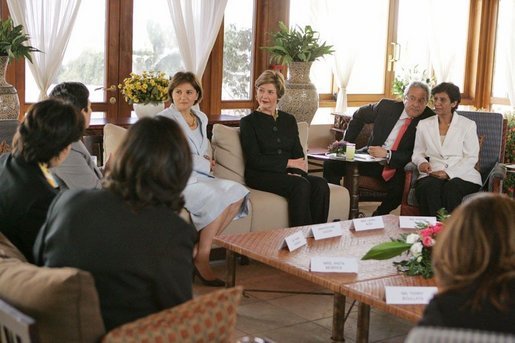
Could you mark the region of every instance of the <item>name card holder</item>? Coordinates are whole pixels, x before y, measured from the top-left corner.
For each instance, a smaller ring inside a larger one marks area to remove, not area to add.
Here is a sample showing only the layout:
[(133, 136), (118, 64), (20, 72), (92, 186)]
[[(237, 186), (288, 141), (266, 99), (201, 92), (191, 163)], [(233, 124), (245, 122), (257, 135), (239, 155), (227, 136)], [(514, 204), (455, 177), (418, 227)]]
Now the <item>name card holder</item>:
[(353, 219), (352, 222), (353, 224), (352, 229), (353, 227), (355, 231), (363, 231), (379, 229), (384, 229), (384, 222), (382, 217), (380, 216), (374, 216), (376, 217), (372, 217)]
[(310, 228), (308, 235), (308, 237), (314, 237), (315, 240), (319, 240), (334, 237), (341, 236), (343, 233), (341, 226), (341, 222), (334, 222), (332, 223), (322, 224)]
[(437, 220), (435, 216), (399, 216), (399, 227), (403, 229), (416, 229), (419, 223), (420, 224), (424, 224), (435, 225)]
[(282, 245), (281, 244), (281, 248), (287, 247), (289, 250), (291, 252), (297, 249), (302, 246), (306, 245), (307, 243), (306, 239), (302, 231), (297, 231), (297, 232), (293, 234), (286, 237), (285, 238)]
[(310, 270), (313, 272), (340, 273), (358, 273), (358, 262), (357, 258), (351, 257), (311, 257)]
[(387, 304), (428, 304), (433, 297), (437, 292), (437, 287), (413, 287), (401, 286), (403, 287), (395, 286), (385, 286), (385, 296)]

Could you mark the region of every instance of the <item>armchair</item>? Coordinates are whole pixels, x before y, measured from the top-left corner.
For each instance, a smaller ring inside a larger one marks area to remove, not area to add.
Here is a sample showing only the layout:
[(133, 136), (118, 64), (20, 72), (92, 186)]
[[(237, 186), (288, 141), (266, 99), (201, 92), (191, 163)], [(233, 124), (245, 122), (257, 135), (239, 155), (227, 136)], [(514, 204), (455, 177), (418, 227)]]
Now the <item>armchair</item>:
[[(498, 192), (502, 192), (502, 182), (506, 176), (506, 168), (503, 163), (506, 143), (507, 121), (500, 113), (467, 111), (458, 111), (458, 113), (476, 122), (477, 128), (477, 133), (480, 138), (481, 145), (479, 157), (479, 170), (483, 182), (482, 191)], [(416, 199), (414, 186), (419, 174), (417, 167), (411, 161), (405, 168), (406, 173), (405, 182), (401, 207), (401, 215), (415, 216), (419, 214), (418, 204)]]

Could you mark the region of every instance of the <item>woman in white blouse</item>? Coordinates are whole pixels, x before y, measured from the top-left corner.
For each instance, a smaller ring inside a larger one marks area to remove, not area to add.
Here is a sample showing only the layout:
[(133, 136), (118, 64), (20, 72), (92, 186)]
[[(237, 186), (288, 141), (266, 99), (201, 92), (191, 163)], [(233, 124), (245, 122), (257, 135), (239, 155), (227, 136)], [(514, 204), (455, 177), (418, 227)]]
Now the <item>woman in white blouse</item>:
[(459, 205), (465, 195), (479, 191), (481, 184), (481, 175), (475, 168), (479, 154), (479, 142), (475, 122), (458, 114), (456, 110), (461, 100), (460, 89), (452, 83), (443, 82), (432, 89), (432, 93), (434, 101), (434, 110), (437, 115), (423, 120), (418, 123), (412, 161), (417, 165), (420, 175), (415, 187), (415, 194), (420, 207), (421, 215), (435, 215), (439, 209), (444, 208), (450, 213)]

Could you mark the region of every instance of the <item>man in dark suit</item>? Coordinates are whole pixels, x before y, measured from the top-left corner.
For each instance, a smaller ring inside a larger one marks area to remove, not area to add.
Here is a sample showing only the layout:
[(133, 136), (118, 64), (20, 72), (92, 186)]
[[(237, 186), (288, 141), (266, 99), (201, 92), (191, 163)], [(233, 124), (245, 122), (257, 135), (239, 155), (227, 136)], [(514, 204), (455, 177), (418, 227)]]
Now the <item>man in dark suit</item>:
[[(432, 110), (427, 107), (430, 93), (427, 84), (420, 82), (413, 82), (406, 87), (403, 102), (384, 99), (375, 104), (370, 104), (359, 108), (354, 114), (345, 133), (343, 141), (354, 142), (365, 124), (374, 123), (373, 131), (366, 147), (362, 148), (361, 152), (367, 152), (374, 157), (386, 158), (386, 165), (378, 163), (360, 163), (359, 168), (360, 175), (384, 179), (388, 193), (385, 199), (372, 215), (381, 215), (389, 213), (400, 205), (401, 201), (405, 175), (404, 166), (410, 161), (413, 150), (417, 124), (421, 120), (435, 114)], [(342, 177), (345, 173), (344, 162), (329, 160), (324, 163), (324, 177), (329, 183), (339, 184)]]

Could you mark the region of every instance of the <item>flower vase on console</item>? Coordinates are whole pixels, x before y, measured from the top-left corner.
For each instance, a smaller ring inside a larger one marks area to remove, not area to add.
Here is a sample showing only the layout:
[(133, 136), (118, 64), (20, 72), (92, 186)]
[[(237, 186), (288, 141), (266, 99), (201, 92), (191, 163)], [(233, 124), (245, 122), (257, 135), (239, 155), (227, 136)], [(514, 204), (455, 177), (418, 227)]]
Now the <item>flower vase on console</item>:
[(160, 102), (158, 103), (152, 103), (144, 104), (134, 103), (133, 106), (135, 112), (138, 118), (148, 117), (152, 117), (156, 115), (158, 113), (164, 110), (164, 102)]

